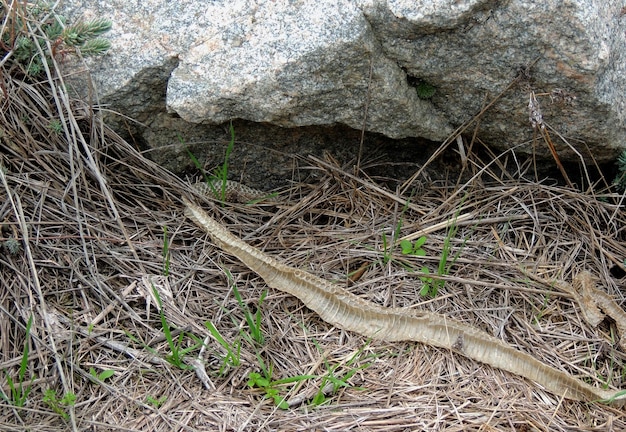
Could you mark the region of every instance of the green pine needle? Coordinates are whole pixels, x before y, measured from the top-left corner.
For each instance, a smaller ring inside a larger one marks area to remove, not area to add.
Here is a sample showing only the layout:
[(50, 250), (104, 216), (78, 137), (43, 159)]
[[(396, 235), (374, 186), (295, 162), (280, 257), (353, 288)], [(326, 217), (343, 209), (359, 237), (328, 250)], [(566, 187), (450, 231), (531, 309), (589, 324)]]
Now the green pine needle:
[(102, 55), (106, 53), (110, 49), (111, 45), (110, 41), (105, 39), (99, 38), (86, 41), (80, 48), (81, 53), (86, 56), (93, 56)]

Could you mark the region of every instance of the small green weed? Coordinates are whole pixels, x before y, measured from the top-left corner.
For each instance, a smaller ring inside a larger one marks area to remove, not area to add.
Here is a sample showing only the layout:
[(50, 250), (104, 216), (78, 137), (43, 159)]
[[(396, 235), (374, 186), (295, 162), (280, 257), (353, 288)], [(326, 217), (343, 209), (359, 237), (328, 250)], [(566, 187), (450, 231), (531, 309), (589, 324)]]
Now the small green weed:
[[(338, 389), (342, 387), (350, 387), (348, 380), (358, 371), (366, 368), (370, 366), (370, 362), (358, 366), (354, 366), (356, 362), (363, 360), (363, 352), (370, 342), (369, 339), (344, 365), (340, 364), (330, 365), (326, 359), (323, 360), (327, 371), (323, 376), (315, 375), (298, 375), (277, 380), (273, 380), (273, 370), (272, 366), (268, 367), (257, 352), (257, 358), (261, 372), (249, 372), (247, 385), (252, 388), (258, 388), (262, 389), (266, 398), (273, 400), (275, 405), (282, 409), (288, 409), (289, 406), (285, 399), (285, 395), (287, 391), (283, 386), (308, 380), (315, 379), (321, 379), (321, 383), (317, 392), (311, 401), (311, 406), (318, 406), (326, 402), (328, 393), (335, 394)], [(311, 340), (319, 352), (323, 351), (315, 339)], [(368, 355), (365, 359), (377, 357), (374, 355)]]
[(13, 237), (12, 236), (2, 243), (2, 247), (11, 255), (16, 255), (21, 250), (21, 246), (20, 242)]
[(25, 339), (22, 357), (18, 373), (16, 383), (5, 370), (6, 379), (10, 390), (10, 395), (8, 396), (2, 391), (0, 395), (4, 400), (10, 403), (15, 407), (20, 408), (24, 406), (32, 388), (32, 382), (24, 389), (25, 376), (28, 368), (29, 338), (33, 319), (32, 314), (27, 323), (25, 331)]
[[(227, 146), (223, 162), (221, 166), (215, 169), (212, 174), (208, 175), (204, 172), (203, 166), (194, 154), (187, 148), (187, 152), (197, 169), (203, 173), (204, 179), (216, 199), (220, 200), (223, 204), (226, 200), (226, 193), (228, 181), (229, 159), (234, 148), (235, 140), (235, 131), (231, 121), (229, 126), (229, 130), (231, 138)], [(181, 144), (185, 144), (183, 139), (180, 135), (178, 138)]]
[(418, 80), (415, 86), (418, 97), (423, 100), (427, 100), (433, 97), (436, 92), (436, 88), (429, 83), (423, 80)]
[(112, 370), (102, 370), (104, 371), (98, 373), (92, 366), (89, 370), (90, 375), (97, 381), (102, 382), (103, 382), (110, 378), (114, 375), (114, 371)]
[[(420, 269), (423, 274), (420, 278), (423, 284), (420, 294), (422, 296), (436, 297), (440, 289), (444, 287), (445, 281), (439, 277), (449, 274), (450, 269), (461, 253), (462, 247), (451, 260), (451, 241), (456, 235), (458, 231), (458, 226), (456, 221), (460, 212), (460, 208), (455, 214), (448, 226), (441, 257), (438, 264), (437, 272), (438, 278), (432, 276), (428, 267), (424, 266)], [(389, 241), (385, 232), (382, 233), (383, 253), (382, 263), (386, 264), (393, 259), (392, 248), (397, 242), (402, 225), (402, 219), (399, 219), (393, 232), (391, 241)], [(422, 236), (413, 242), (406, 240), (402, 240), (399, 244), (403, 255), (422, 256), (426, 256), (426, 252), (423, 247), (427, 240), (427, 236)], [(412, 267), (402, 264), (410, 271), (415, 271)], [(403, 214), (408, 207), (408, 201), (402, 212)]]
[[(371, 361), (356, 367), (352, 366), (358, 361), (363, 360), (362, 355), (364, 350), (370, 343), (372, 339), (368, 339), (364, 345), (346, 362), (345, 367), (340, 364), (330, 365), (325, 357), (324, 362), (327, 372), (321, 377), (322, 379), (319, 389), (312, 401), (312, 406), (319, 406), (327, 401), (327, 393), (329, 393), (326, 389), (327, 384), (331, 384), (333, 389), (329, 392), (334, 395), (341, 387), (351, 387), (348, 381), (357, 371), (365, 369), (371, 365)], [(339, 373), (340, 366), (348, 369)], [(313, 342), (321, 352), (321, 349), (315, 340)], [(375, 358), (375, 355), (370, 355), (364, 358)]]
[(406, 255), (421, 256), (426, 256), (426, 251), (421, 247), (425, 244), (427, 240), (427, 236), (421, 236), (413, 243), (408, 240), (401, 240), (400, 245), (402, 252), (402, 254)]
[[(426, 256), (426, 252), (423, 247), (427, 240), (427, 236), (421, 236), (413, 243), (408, 240), (402, 240), (400, 243), (402, 254), (416, 256)], [(420, 294), (421, 296), (425, 296), (429, 294), (433, 291), (433, 286), (436, 280), (428, 276), (430, 272), (429, 268), (423, 265), (420, 270), (425, 276), (421, 276), (420, 279), (423, 284)]]
[[(400, 218), (397, 223), (392, 233), (391, 241), (388, 240), (387, 235), (384, 231), (382, 232), (383, 254), (383, 264), (385, 265), (390, 262), (393, 258), (392, 250), (398, 239), (402, 226), (402, 219)], [(409, 207), (405, 207), (405, 209)]]
[(226, 341), (222, 335), (219, 332), (212, 322), (208, 321), (205, 325), (215, 340), (226, 350), (227, 354), (222, 360), (222, 364), (219, 370), (219, 375), (221, 376), (231, 367), (236, 367), (240, 365), (241, 342), (239, 339), (232, 345)]
[(281, 394), (281, 386), (288, 384), (295, 383), (309, 379), (316, 378), (316, 375), (300, 375), (278, 380), (272, 380), (272, 367), (267, 368), (261, 358), (257, 356), (263, 372), (263, 375), (256, 372), (251, 372), (248, 376), (248, 380), (247, 385), (252, 388), (259, 388), (263, 390), (265, 397), (273, 400), (276, 406), (282, 409), (288, 409), (289, 405)]
[[(419, 277), (423, 284), (420, 293), (421, 296), (430, 296), (435, 297), (440, 289), (443, 285), (443, 281), (429, 276), (430, 270), (427, 266), (422, 266), (420, 270), (424, 275)], [(423, 247), (427, 240), (427, 236), (421, 236), (413, 242), (406, 240), (402, 240), (399, 244), (403, 255), (417, 256), (420, 257), (426, 256), (426, 252)], [(387, 251), (387, 241), (383, 232), (383, 246), (384, 250), (383, 257), (383, 262), (386, 263), (391, 257), (391, 253)], [(399, 221), (394, 232), (394, 240), (391, 244), (395, 244), (401, 228), (401, 221)], [(440, 261), (439, 267), (445, 266), (447, 259), (447, 253), (444, 246), (444, 252)], [(416, 271), (413, 267), (402, 264), (410, 271)]]
[(266, 398), (274, 399), (273, 400), (276, 406), (282, 409), (288, 409), (288, 405), (284, 398), (280, 395), (279, 390), (275, 387), (278, 385), (276, 381), (271, 381), (271, 377), (265, 377), (260, 374), (255, 372), (251, 372), (248, 377), (247, 385), (252, 388), (256, 387), (263, 389)]
[(420, 276), (420, 279), (423, 284), (419, 294), (423, 297), (429, 296), (434, 298), (438, 293), (439, 289), (443, 287), (443, 281), (429, 276), (430, 272), (429, 268), (424, 266), (420, 269), (425, 276)]
[[(228, 177), (229, 161), (230, 155), (234, 149), (235, 137), (235, 131), (231, 121), (229, 128), (231, 138), (227, 146), (222, 166), (217, 168), (209, 184), (217, 198), (223, 202), (226, 202), (226, 192)], [(215, 191), (215, 184), (219, 185), (219, 191)]]
[[(159, 311), (162, 328), (164, 336), (168, 343), (171, 353), (165, 357), (165, 360), (171, 364), (183, 370), (190, 370), (194, 368), (184, 362), (184, 356), (190, 352), (202, 347), (202, 341), (193, 334), (186, 332), (180, 332), (178, 338), (174, 339), (169, 325), (163, 311), (163, 306), (158, 291), (153, 284), (152, 288), (159, 307)], [(182, 348), (185, 336), (189, 336), (196, 343), (186, 348)]]
[(459, 227), (457, 223), (457, 219), (460, 212), (460, 207), (448, 225), (448, 230), (444, 239), (444, 244), (442, 250), (442, 254), (439, 261), (437, 271), (438, 278), (429, 276), (430, 270), (426, 267), (422, 267), (422, 272), (425, 275), (419, 278), (423, 282), (423, 286), (420, 292), (420, 296), (425, 296), (436, 297), (440, 289), (444, 287), (446, 281), (440, 277), (448, 275), (452, 267), (460, 255), (465, 245), (465, 240), (455, 255), (451, 258), (452, 246), (452, 239), (457, 235)]
[[(259, 300), (256, 312), (253, 314), (243, 300), (234, 281), (232, 275), (228, 269), (223, 269), (226, 274), (230, 284), (232, 284), (233, 293), (239, 305), (243, 311), (249, 331), (245, 332), (241, 327), (239, 336), (234, 343), (228, 343), (225, 339), (219, 332), (212, 322), (206, 322), (205, 325), (215, 340), (225, 349), (227, 354), (222, 360), (219, 372), (220, 376), (231, 367), (239, 366), (240, 362), (241, 343), (241, 339), (245, 339), (251, 346), (263, 345), (265, 341), (261, 328), (261, 306), (267, 294), (267, 290), (263, 292)], [(232, 317), (234, 326), (240, 325)], [(229, 314), (228, 310), (224, 311)]]
[(70, 392), (66, 394), (60, 399), (57, 396), (56, 391), (52, 389), (49, 389), (44, 392), (43, 402), (47, 404), (54, 412), (62, 416), (65, 420), (69, 420), (69, 415), (67, 409), (75, 404), (76, 399), (76, 395), (74, 393)]
[(263, 345), (265, 341), (261, 329), (261, 306), (267, 294), (267, 290), (261, 294), (255, 314), (252, 313), (248, 307), (243, 301), (232, 276), (232, 275), (228, 269), (223, 269), (226, 274), (229, 281), (231, 283), (234, 295), (239, 305), (243, 311), (249, 330), (249, 335), (242, 332), (242, 336), (250, 342), (255, 340), (259, 345)]
[(146, 399), (146, 402), (150, 404), (155, 408), (159, 408), (167, 399), (168, 398), (164, 395), (157, 399), (149, 395), (148, 395)]
[(51, 132), (56, 135), (60, 135), (63, 131), (63, 125), (60, 120), (56, 119), (49, 121), (48, 127)]

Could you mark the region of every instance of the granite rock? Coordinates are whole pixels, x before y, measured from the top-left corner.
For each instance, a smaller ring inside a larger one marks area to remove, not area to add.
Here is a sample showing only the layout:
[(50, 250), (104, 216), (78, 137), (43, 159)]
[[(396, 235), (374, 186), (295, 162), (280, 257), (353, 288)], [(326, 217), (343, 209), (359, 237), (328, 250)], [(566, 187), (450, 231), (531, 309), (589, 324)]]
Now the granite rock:
[[(166, 111), (191, 123), (218, 124), (234, 119), (291, 127), (341, 124), (360, 130), (367, 112), (366, 130), (393, 138), (418, 137), (439, 141), (470, 119), (499, 94), (499, 99), (482, 115), (478, 135), (482, 141), (501, 149), (512, 148), (530, 153), (536, 133), (529, 120), (528, 103), (534, 94), (544, 123), (564, 160), (592, 154), (599, 160), (610, 160), (625, 146), (626, 88), (626, 18), (621, 15), (622, 3), (615, 0), (546, 0), (542, 2), (519, 0), (318, 0), (261, 0), (203, 1), (195, 0), (101, 1), (66, 0), (60, 12), (72, 18), (102, 16), (113, 20), (112, 49), (106, 57), (90, 61), (91, 72), (103, 103), (145, 122)], [(539, 142), (540, 153), (546, 146)]]

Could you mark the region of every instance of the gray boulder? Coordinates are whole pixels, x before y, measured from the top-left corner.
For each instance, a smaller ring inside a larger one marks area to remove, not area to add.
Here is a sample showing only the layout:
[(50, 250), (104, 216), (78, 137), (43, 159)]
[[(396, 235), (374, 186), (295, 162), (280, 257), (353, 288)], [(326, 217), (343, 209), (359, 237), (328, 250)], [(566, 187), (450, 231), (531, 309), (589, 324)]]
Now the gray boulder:
[[(536, 98), (535, 110), (541, 110), (542, 121), (564, 159), (577, 159), (577, 151), (587, 156), (589, 147), (597, 160), (610, 160), (625, 146), (626, 64), (626, 17), (620, 17), (621, 2), (614, 0), (546, 1), (448, 0), (345, 0), (251, 1), (149, 0), (138, 4), (121, 0), (94, 2), (66, 0), (60, 12), (73, 18), (109, 17), (115, 25), (109, 35), (114, 46), (104, 58), (90, 60), (91, 71), (103, 103), (148, 124), (166, 111), (194, 124), (220, 124), (234, 118), (286, 127), (346, 125), (360, 130), (367, 110), (366, 130), (393, 138), (418, 137), (443, 141), (456, 127), (471, 119), (485, 104), (507, 89), (481, 118), (478, 137), (495, 147), (532, 151), (534, 131), (529, 120), (528, 104), (533, 94)], [(538, 152), (548, 153), (545, 145), (539, 140)]]
[(368, 102), (368, 130), (382, 133), (393, 138), (420, 136), (440, 140), (452, 130), (445, 118), (426, 101), (420, 100), (415, 90), (407, 84), (406, 76), (394, 59), (387, 57), (364, 15), (355, 2), (347, 0), (299, 1), (297, 2), (268, 2), (261, 5), (245, 1), (208, 6), (206, 14), (220, 18), (212, 22), (200, 38), (180, 56), (180, 64), (173, 72), (167, 88), (167, 108), (189, 121), (219, 123), (238, 118), (290, 127), (342, 123), (358, 130), (363, 126), (364, 107)]

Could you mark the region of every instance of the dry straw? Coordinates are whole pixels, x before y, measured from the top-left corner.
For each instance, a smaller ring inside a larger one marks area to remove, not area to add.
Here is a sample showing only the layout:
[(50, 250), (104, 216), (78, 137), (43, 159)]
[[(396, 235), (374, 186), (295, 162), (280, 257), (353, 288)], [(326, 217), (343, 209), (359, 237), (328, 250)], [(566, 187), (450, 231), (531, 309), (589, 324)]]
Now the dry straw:
[[(624, 411), (598, 403), (575, 402), (556, 397), (528, 380), (476, 363), (446, 350), (413, 343), (372, 341), (330, 326), (289, 295), (270, 290), (259, 309), (265, 341), (263, 347), (240, 338), (247, 325), (244, 311), (231, 292), (234, 282), (252, 314), (266, 286), (261, 279), (210, 243), (205, 235), (183, 216), (182, 195), (192, 193), (189, 186), (153, 163), (101, 123), (94, 107), (70, 98), (58, 64), (43, 81), (33, 82), (3, 73), (0, 150), (2, 158), (0, 288), (0, 387), (7, 396), (6, 375), (16, 376), (26, 342), (30, 347), (26, 377), (32, 389), (23, 409), (0, 400), (0, 430), (320, 430), (625, 430)], [(332, 281), (376, 304), (435, 312), (479, 328), (550, 365), (598, 387), (624, 388), (624, 353), (618, 346), (617, 328), (607, 319), (596, 328), (587, 323), (574, 296), (558, 288), (584, 269), (594, 275), (601, 289), (621, 304), (625, 297), (610, 269), (624, 268), (626, 214), (615, 204), (619, 197), (514, 178), (497, 167), (512, 152), (485, 164), (475, 153), (468, 153), (469, 174), (456, 185), (440, 182), (427, 183), (410, 199), (328, 160), (309, 160), (306, 167), (319, 173), (316, 184), (295, 184), (276, 204), (211, 206), (204, 196), (196, 196), (224, 226), (275, 258)], [(450, 247), (459, 254), (436, 299), (420, 298), (422, 265), (435, 269), (446, 239), (446, 225), (457, 215), (463, 215)], [(292, 407), (281, 411), (257, 389), (246, 386), (249, 371), (261, 372), (260, 360), (272, 369), (275, 380), (304, 374), (317, 376), (279, 389)], [(166, 361), (172, 349), (165, 337), (154, 291), (158, 292), (164, 316), (184, 349), (203, 341), (207, 346), (191, 351), (185, 360), (207, 373), (205, 377)], [(402, 254), (399, 248), (384, 249), (382, 232), (391, 239), (426, 234), (425, 257)], [(323, 382), (331, 368), (337, 376), (354, 371), (345, 385), (318, 407), (310, 404)], [(206, 325), (209, 320), (228, 344), (241, 339), (239, 362), (217, 374), (227, 353)], [(76, 402), (63, 407), (65, 418), (44, 401), (47, 389), (59, 396), (75, 394)], [(95, 382), (91, 370), (115, 372), (111, 377)], [(355, 282), (348, 282), (348, 274), (363, 266), (367, 271)], [(61, 131), (50, 130), (52, 119), (60, 121)], [(34, 322), (27, 338), (25, 330), (30, 315)]]

